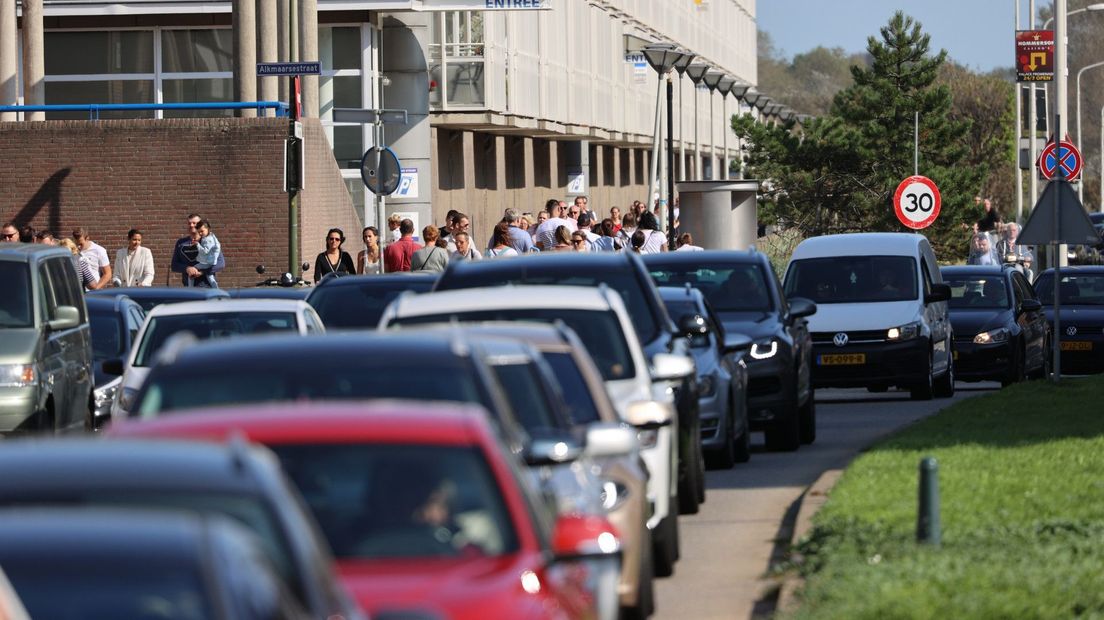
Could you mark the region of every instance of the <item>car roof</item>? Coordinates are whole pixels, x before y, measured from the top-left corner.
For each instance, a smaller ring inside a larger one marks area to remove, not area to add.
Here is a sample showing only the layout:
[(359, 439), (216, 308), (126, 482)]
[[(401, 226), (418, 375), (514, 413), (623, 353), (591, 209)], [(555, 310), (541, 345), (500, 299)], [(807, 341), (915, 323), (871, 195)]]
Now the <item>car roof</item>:
[(130, 305), (141, 307), (126, 295), (118, 295), (116, 296), (87, 296), (85, 300), (89, 312), (119, 312), (123, 306)]
[(0, 468), (5, 474), (0, 481), (0, 505), (10, 498), (68, 496), (91, 490), (135, 489), (168, 491), (175, 489), (216, 493), (256, 494), (260, 484), (254, 475), (265, 469), (272, 473), (278, 466), (274, 460), (250, 449), (174, 441), (105, 441), (99, 437), (46, 440), (21, 439), (5, 441), (0, 454)]
[(44, 244), (39, 244), (15, 242), (16, 243), (0, 243), (0, 260), (16, 262), (30, 262), (39, 258), (51, 255), (66, 256), (72, 256), (71, 251), (63, 247)]
[(641, 257), (647, 267), (679, 265), (686, 265), (698, 267), (720, 263), (739, 264), (760, 264), (764, 258), (764, 254), (754, 251), (714, 250), (707, 250), (699, 252), (665, 252), (648, 254)]
[(826, 235), (807, 238), (800, 243), (792, 254), (791, 261), (814, 258), (825, 258), (839, 256), (868, 256), (873, 255), (896, 256), (916, 256), (918, 249), (927, 241), (923, 235), (911, 233), (848, 233), (846, 234)]
[(700, 290), (691, 286), (659, 286), (657, 288), (664, 302), (679, 301), (683, 301), (687, 300), (697, 302), (702, 300), (703, 296)]
[(345, 359), (351, 368), (355, 368), (358, 360), (368, 356), (379, 359), (432, 359), (435, 365), (443, 365), (466, 355), (467, 348), (462, 346), (463, 340), (442, 338), (435, 334), (409, 332), (384, 332), (352, 331), (339, 333), (316, 334), (309, 338), (287, 334), (269, 334), (246, 338), (213, 339), (201, 341), (178, 352), (172, 362), (172, 367), (239, 367), (244, 364), (286, 367), (292, 364), (310, 364), (313, 359)]
[[(1083, 274), (1104, 274), (1104, 265), (1078, 265), (1074, 266), (1065, 266), (1061, 267), (1061, 273), (1066, 275)], [(1042, 272), (1039, 276), (1046, 275), (1053, 275), (1054, 271), (1052, 267)]]
[(310, 287), (303, 286), (291, 287), (269, 286), (255, 287), (235, 288), (225, 289), (231, 298), (238, 299), (305, 299), (311, 291)]
[(224, 437), (238, 430), (257, 443), (406, 443), (466, 446), (478, 444), (483, 435), (490, 433), (489, 415), (482, 407), (468, 404), (389, 400), (365, 402), (334, 401), (330, 402), (276, 403), (208, 408), (200, 412), (180, 411), (150, 420), (127, 420), (111, 428), (110, 435), (124, 437)]
[(940, 267), (941, 273), (945, 275), (995, 275), (1010, 272), (1011, 266), (979, 265), (956, 265), (954, 266), (946, 266)]
[(190, 287), (172, 287), (162, 286), (160, 287), (115, 287), (89, 291), (86, 295), (93, 296), (112, 296), (125, 295), (134, 299), (180, 299), (185, 300), (196, 299), (225, 298), (229, 296), (226, 290), (218, 288)]
[(529, 343), (538, 349), (568, 347), (571, 329), (565, 325), (556, 325), (547, 323), (520, 321), (488, 321), (482, 322), (464, 323), (462, 328), (468, 335), (478, 337), (510, 338)]
[(401, 296), (392, 302), (384, 316), (409, 317), (486, 310), (541, 309), (575, 309), (600, 311), (609, 310), (616, 294), (603, 293), (602, 290), (576, 286), (528, 285), (506, 285), (502, 286), (441, 291), (415, 296)]
[(297, 313), (311, 307), (304, 300), (298, 299), (225, 299), (215, 302), (211, 300), (195, 301), (158, 305), (150, 311), (149, 316), (154, 317), (197, 314), (202, 315), (248, 312), (286, 312)]
[(523, 272), (528, 268), (538, 268), (543, 272), (550, 269), (608, 269), (631, 265), (631, 261), (640, 259), (634, 254), (622, 252), (542, 252), (512, 257), (507, 261), (486, 260), (474, 261), (454, 261), (449, 263), (447, 272), (465, 273), (470, 272), (484, 273), (489, 272), (493, 273), (502, 272), (510, 273)]
[(408, 283), (427, 284), (432, 285), (440, 274), (436, 272), (395, 272), (393, 273), (366, 275), (352, 275), (326, 278), (314, 286), (314, 290), (326, 289), (350, 286), (359, 287), (376, 287), (391, 288), (398, 284)]

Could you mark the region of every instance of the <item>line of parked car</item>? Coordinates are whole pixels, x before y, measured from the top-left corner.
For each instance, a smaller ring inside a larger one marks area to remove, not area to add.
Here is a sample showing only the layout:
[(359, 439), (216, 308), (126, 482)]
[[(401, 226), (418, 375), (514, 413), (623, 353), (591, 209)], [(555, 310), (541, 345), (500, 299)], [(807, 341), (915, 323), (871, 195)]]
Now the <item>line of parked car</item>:
[[(172, 288), (110, 289), (82, 295), (69, 253), (43, 246), (0, 247), (0, 273), (17, 291), (0, 303), (5, 349), (0, 367), (0, 432), (104, 430), (96, 437), (5, 442), (0, 448), (0, 520), (22, 541), (64, 521), (88, 523), (92, 537), (54, 537), (42, 555), (71, 553), (73, 574), (95, 563), (88, 610), (114, 617), (355, 617), (449, 618), (520, 617), (579, 618), (648, 617), (656, 607), (652, 578), (672, 575), (679, 559), (679, 515), (695, 513), (705, 500), (705, 468), (730, 468), (752, 458), (751, 432), (763, 431), (768, 450), (791, 451), (816, 440), (815, 388), (840, 386), (906, 390), (916, 399), (951, 396), (957, 379), (1013, 382), (1047, 373), (1053, 274), (1045, 271), (1033, 287), (1016, 269), (998, 267), (943, 267), (920, 234), (867, 234), (818, 237), (799, 244), (781, 281), (762, 253), (715, 251), (650, 255), (566, 253), (451, 264), (444, 273), (333, 277), (316, 286), (219, 290)], [(1102, 370), (1104, 267), (1078, 267), (1061, 273), (1063, 366), (1075, 372)], [(66, 617), (70, 610), (30, 559), (33, 545), (0, 543), (0, 567), (35, 617)], [(131, 531), (161, 553), (166, 570), (142, 572), (133, 547), (118, 542)]]

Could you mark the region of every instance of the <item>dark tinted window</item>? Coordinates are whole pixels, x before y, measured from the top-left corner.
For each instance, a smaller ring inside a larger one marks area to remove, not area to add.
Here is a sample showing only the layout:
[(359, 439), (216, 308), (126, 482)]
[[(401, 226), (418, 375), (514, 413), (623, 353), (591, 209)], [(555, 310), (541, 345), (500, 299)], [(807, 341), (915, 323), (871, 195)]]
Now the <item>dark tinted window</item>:
[(529, 309), (496, 310), (468, 312), (456, 312), (447, 314), (406, 317), (395, 320), (391, 325), (409, 325), (448, 322), (454, 319), (463, 322), (504, 321), (518, 320), (548, 322), (562, 321), (576, 332), (593, 358), (605, 381), (634, 378), (636, 370), (617, 315), (611, 311), (566, 310), (533, 308)]
[(489, 407), (471, 374), (454, 364), (443, 365), (431, 359), (379, 359), (367, 356), (357, 360), (341, 359), (323, 360), (313, 359), (308, 363), (295, 363), (291, 360), (236, 367), (216, 365), (179, 371), (170, 366), (153, 369), (135, 410), (139, 417), (155, 417), (159, 412), (234, 404), (314, 400), (388, 398), (453, 401), (482, 404)]
[(0, 282), (3, 282), (6, 290), (0, 297), (0, 328), (20, 328), (31, 327), (33, 323), (30, 276), (27, 263), (0, 261)]
[(434, 282), (433, 278), (426, 278), (425, 284), (410, 284), (405, 287), (387, 290), (377, 286), (358, 287), (349, 285), (320, 287), (311, 294), (308, 301), (314, 308), (328, 329), (375, 329), (386, 306), (406, 290), (425, 292), (431, 289)]
[[(1087, 305), (1104, 305), (1104, 274), (1079, 274), (1067, 275), (1063, 273), (1059, 285), (1060, 300), (1062, 304)], [(1035, 289), (1041, 303), (1051, 306), (1054, 302), (1054, 276), (1052, 272), (1041, 275), (1035, 284)]]
[(71, 306), (77, 308), (82, 322), (87, 320), (85, 303), (83, 299), (82, 286), (73, 261), (67, 257), (58, 257), (50, 259), (45, 263), (50, 274), (56, 301), (58, 306)]
[(790, 265), (785, 281), (785, 294), (787, 298), (797, 296), (807, 298), (819, 304), (897, 301), (914, 300), (919, 298), (917, 290), (917, 264), (915, 258), (906, 256), (847, 256), (799, 260)]
[(561, 385), (568, 408), (569, 417), (574, 424), (583, 425), (599, 421), (599, 413), (586, 381), (575, 360), (571, 353), (565, 352), (543, 352), (544, 358), (548, 362)]
[(975, 308), (990, 309), (1005, 309), (1011, 307), (1011, 300), (1003, 273), (990, 275), (969, 276), (963, 275), (948, 275), (944, 277), (944, 283), (950, 286), (952, 295), (948, 306), (953, 309)]
[(413, 445), (327, 445), (271, 445), (312, 511), (337, 558), (349, 559), (498, 556), (518, 550), (517, 537), (495, 478), (479, 448)]
[(551, 405), (548, 389), (534, 365), (530, 363), (495, 364), (492, 368), (510, 404), (515, 416), (523, 428), (530, 432), (540, 429), (553, 429), (559, 426)]
[(249, 334), (298, 331), (296, 314), (287, 312), (222, 312), (203, 315), (168, 315), (151, 319), (139, 348), (134, 364), (139, 367), (148, 366), (159, 349), (175, 333), (189, 332), (199, 340), (223, 338)]
[(437, 290), (449, 290), (461, 288), (487, 287), (511, 284), (579, 286), (593, 288), (603, 283), (620, 294), (633, 324), (642, 340), (646, 342), (655, 338), (659, 331), (659, 319), (655, 316), (646, 296), (654, 293), (644, 288), (648, 283), (641, 283), (632, 271), (624, 269), (606, 272), (596, 270), (592, 273), (582, 273), (536, 264), (540, 261), (525, 261), (524, 272), (479, 270), (461, 275), (449, 271), (443, 275)]
[[(755, 264), (734, 264), (736, 265), (708, 266), (676, 265), (650, 268), (651, 275), (659, 286), (683, 287), (688, 284), (692, 287), (699, 289), (718, 312), (748, 311), (769, 311), (773, 309), (768, 290), (767, 283), (759, 266)], [(677, 317), (672, 314), (672, 318), (677, 321)]]
[(123, 353), (122, 336), (120, 329), (120, 317), (112, 311), (96, 312), (90, 314), (90, 324), (94, 359), (99, 360), (121, 357)]
[(67, 559), (58, 561), (36, 556), (0, 557), (3, 568), (31, 618), (171, 618), (177, 620), (203, 620), (215, 617), (199, 567), (152, 554), (140, 559), (116, 559), (111, 562)]

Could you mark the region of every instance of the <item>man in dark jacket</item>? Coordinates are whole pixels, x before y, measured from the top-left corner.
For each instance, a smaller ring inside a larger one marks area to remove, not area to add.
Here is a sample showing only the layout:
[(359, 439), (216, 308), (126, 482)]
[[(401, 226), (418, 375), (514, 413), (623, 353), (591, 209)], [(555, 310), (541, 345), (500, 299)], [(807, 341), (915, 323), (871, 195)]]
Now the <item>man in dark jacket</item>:
[[(181, 274), (181, 284), (188, 285), (187, 280), (192, 277), (197, 286), (206, 286), (205, 279), (194, 277), (188, 273), (189, 268), (195, 268), (197, 260), (199, 234), (197, 230), (197, 225), (202, 219), (198, 214), (188, 214), (188, 221), (189, 231), (187, 235), (179, 239), (175, 244), (171, 259), (171, 272)], [(210, 269), (211, 274), (221, 272), (225, 267), (224, 254), (220, 252), (214, 267)], [(170, 282), (167, 276), (166, 285)]]

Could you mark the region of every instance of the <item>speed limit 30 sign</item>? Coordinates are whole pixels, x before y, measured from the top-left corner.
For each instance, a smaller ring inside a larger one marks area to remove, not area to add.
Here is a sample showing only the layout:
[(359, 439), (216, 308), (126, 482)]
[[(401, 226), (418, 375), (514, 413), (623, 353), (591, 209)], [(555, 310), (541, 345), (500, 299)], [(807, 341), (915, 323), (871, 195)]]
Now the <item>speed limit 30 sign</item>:
[(894, 207), (897, 218), (904, 225), (912, 229), (922, 229), (931, 225), (939, 215), (941, 204), (940, 193), (935, 183), (926, 177), (917, 175), (909, 177), (900, 183), (896, 190), (894, 197)]

